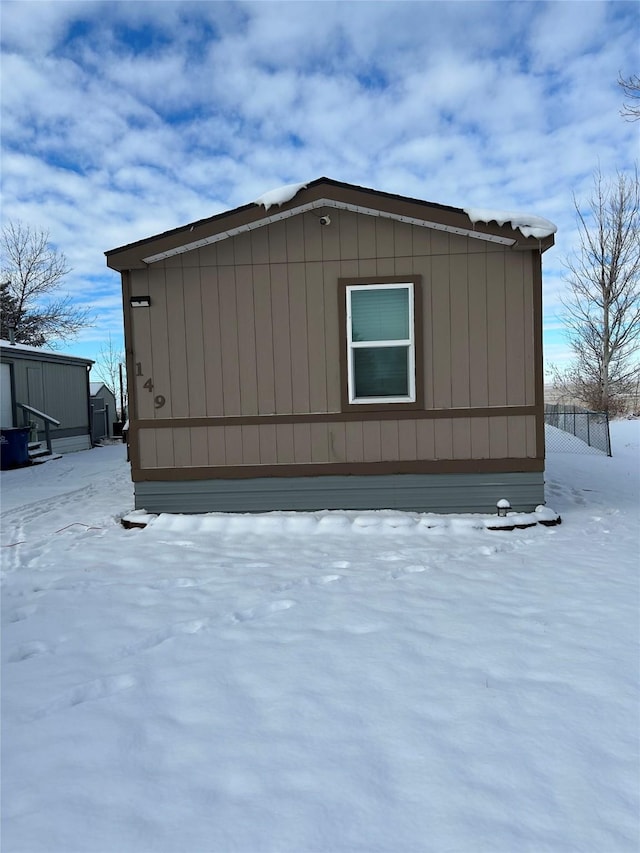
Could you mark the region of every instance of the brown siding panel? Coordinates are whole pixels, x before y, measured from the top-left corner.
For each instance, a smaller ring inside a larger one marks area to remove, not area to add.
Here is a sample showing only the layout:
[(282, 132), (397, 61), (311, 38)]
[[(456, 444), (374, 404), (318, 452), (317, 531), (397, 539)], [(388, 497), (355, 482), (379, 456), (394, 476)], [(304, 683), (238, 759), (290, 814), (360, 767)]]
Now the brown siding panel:
[(489, 405), (498, 406), (507, 405), (506, 380), (506, 363), (505, 318), (506, 314), (505, 299), (504, 254), (487, 254), (487, 314), (488, 336), (488, 362), (487, 366), (489, 391)]
[[(392, 220), (393, 227), (394, 241), (393, 256), (397, 259), (410, 258), (413, 254), (413, 226), (407, 224), (396, 220)], [(427, 229), (420, 229), (424, 231)]]
[(346, 457), (348, 461), (360, 462), (364, 461), (363, 436), (363, 424), (359, 422), (350, 422), (346, 424)]
[(184, 269), (184, 307), (186, 334), (186, 382), (188, 389), (188, 407), (190, 416), (207, 416), (204, 345), (205, 335), (203, 327), (203, 316), (199, 268)]
[(490, 458), (495, 459), (508, 458), (508, 417), (495, 417), (489, 419), (489, 434)]
[(398, 422), (398, 435), (399, 457), (403, 459), (412, 460), (418, 459), (417, 440), (417, 429), (416, 431), (417, 422), (409, 420)]
[[(327, 346), (325, 337), (327, 324), (325, 305), (325, 292), (322, 265), (314, 263), (306, 266), (306, 308), (307, 314), (306, 321), (308, 340), (309, 412), (328, 412), (327, 391)], [(332, 306), (336, 298), (331, 298)]]
[[(186, 337), (184, 302), (183, 275), (182, 269), (166, 269), (166, 302), (168, 316), (171, 320), (168, 325), (169, 363), (169, 392), (171, 399), (171, 414), (175, 417), (185, 417), (189, 415), (189, 400), (187, 374)], [(153, 395), (160, 394), (167, 396), (161, 384), (156, 381), (154, 385)]]
[(432, 312), (431, 318), (433, 341), (433, 361), (432, 365), (433, 385), (433, 403), (435, 408), (450, 408), (452, 404), (451, 395), (451, 373), (450, 298), (449, 273), (450, 261), (448, 256), (432, 258), (431, 266), (432, 274), (431, 308)]
[(522, 417), (508, 418), (508, 456), (515, 458), (523, 458), (527, 456), (526, 425), (526, 418)]
[(434, 423), (435, 445), (435, 458), (440, 460), (453, 458), (453, 430), (451, 422), (437, 419)]
[(525, 351), (524, 285), (523, 280), (523, 261), (528, 260), (523, 253), (511, 253), (505, 256), (506, 274), (507, 285), (505, 290), (506, 335), (507, 341), (506, 366), (507, 405), (522, 405), (526, 403)]
[(305, 257), (303, 217), (297, 216), (285, 220), (286, 236), (286, 258), (289, 263), (303, 262)]
[[(357, 215), (350, 212), (344, 211), (340, 213), (339, 219), (341, 232), (340, 245), (340, 256), (342, 261), (353, 260), (357, 262), (358, 256), (358, 234)], [(357, 275), (357, 267), (356, 270), (347, 272), (341, 270), (341, 276), (352, 276)]]
[[(174, 445), (172, 430), (158, 430), (155, 435), (156, 441), (156, 447), (157, 467), (162, 468), (171, 468), (175, 467)], [(144, 440), (144, 435), (146, 431), (140, 430), (142, 443)]]
[(343, 273), (344, 263), (329, 262), (322, 265), (322, 270), (324, 293), (325, 327), (326, 378), (327, 396), (327, 412), (338, 412), (341, 408), (340, 357), (340, 350), (346, 348), (346, 330), (339, 328), (338, 307), (337, 280)]
[(299, 413), (309, 412), (309, 358), (316, 354), (310, 353), (307, 331), (307, 313), (305, 275), (304, 265), (289, 265), (288, 271), (290, 333), (289, 337), (291, 372), (292, 398), (292, 411)]
[(243, 464), (257, 465), (261, 463), (259, 432), (260, 427), (256, 425), (246, 425), (241, 427), (242, 449), (242, 456)]
[(395, 460), (399, 458), (400, 451), (399, 446), (398, 421), (394, 420), (380, 421), (380, 428), (381, 450), (383, 460)]
[(292, 412), (292, 394), (290, 336), (288, 272), (287, 264), (272, 264), (271, 269), (271, 292), (272, 302), (271, 311), (274, 333), (273, 343), (274, 353), (275, 399), (277, 412)]
[(278, 424), (276, 427), (276, 442), (278, 463), (282, 464), (295, 463), (294, 448), (294, 443), (293, 424)]
[(457, 459), (468, 459), (472, 458), (471, 431), (470, 419), (459, 418), (451, 422), (452, 438), (452, 458)]
[(235, 276), (233, 267), (220, 267), (219, 272), (219, 298), (222, 377), (223, 383), (224, 415), (242, 414), (241, 405), (238, 343), (236, 295), (235, 290)]
[(336, 423), (329, 426), (329, 443), (330, 461), (336, 463), (345, 462), (347, 458), (346, 441), (346, 423)]
[(451, 384), (451, 406), (456, 407), (468, 407), (470, 403), (470, 359), (469, 336), (469, 309), (468, 260), (466, 255), (453, 255), (450, 261), (450, 318)]
[(490, 458), (490, 445), (489, 418), (472, 418), (471, 421), (471, 458), (476, 459), (483, 459)]
[(179, 468), (184, 467), (192, 466), (191, 451), (191, 441), (190, 430), (186, 428), (173, 429), (174, 457), (174, 465)]
[(238, 424), (215, 427), (181, 426), (141, 429), (143, 468), (170, 468), (168, 460), (173, 459), (177, 467), (236, 466), (270, 466), (298, 464), (435, 461), (475, 459), (535, 458), (535, 418), (532, 414), (473, 418), (466, 417), (407, 420), (390, 419), (315, 423), (308, 420), (289, 423), (265, 424)]
[(257, 369), (255, 323), (255, 311), (253, 293), (252, 267), (247, 265), (236, 266), (235, 277), (237, 321), (239, 367), (239, 384), (241, 412), (246, 415), (253, 415), (258, 414)]
[(226, 464), (226, 455), (224, 427), (209, 427), (207, 430), (207, 437), (209, 465), (214, 466), (221, 466)]
[(159, 467), (156, 450), (156, 430), (141, 430), (136, 433), (139, 449), (139, 462), (141, 468), (154, 468)]
[(239, 426), (226, 426), (224, 429), (225, 455), (225, 464), (230, 466), (243, 464), (243, 454), (242, 431), (243, 427)]
[(209, 455), (207, 427), (197, 427), (190, 430), (191, 448), (191, 464), (195, 466), (200, 467), (209, 465)]
[[(269, 240), (268, 247), (268, 261), (272, 263), (282, 263), (287, 262), (288, 258), (287, 251), (287, 239), (286, 220), (271, 224), (268, 229), (258, 229), (267, 231)], [(263, 262), (254, 256), (253, 261), (254, 264)], [(253, 231), (252, 234), (257, 234), (259, 231)]]
[(363, 423), (362, 427), (363, 431), (363, 449), (364, 461), (374, 462), (382, 460), (381, 424), (376, 421), (368, 421)]
[(225, 414), (222, 372), (222, 347), (220, 325), (218, 276), (216, 268), (203, 268), (202, 272), (201, 291), (203, 322), (203, 355), (205, 374), (205, 390), (207, 405), (207, 415), (211, 417), (219, 416)]
[[(250, 233), (250, 249), (251, 253), (250, 257), (239, 260), (237, 256), (235, 263), (250, 262), (254, 264), (271, 263), (270, 252), (270, 237), (272, 228), (253, 229)], [(283, 255), (283, 261), (287, 259)], [(233, 242), (238, 242), (235, 238)]]
[(322, 260), (322, 232), (324, 228), (320, 223), (320, 216), (315, 213), (310, 212), (302, 215), (304, 234), (304, 257), (306, 262)]
[(264, 414), (276, 413), (274, 363), (273, 330), (271, 302), (270, 265), (262, 264), (253, 267), (253, 297), (255, 316), (255, 348), (258, 414)]
[(276, 436), (276, 425), (265, 425), (259, 428), (260, 463), (268, 465), (277, 464), (278, 460)]
[(328, 424), (322, 423), (310, 423), (311, 449), (311, 463), (328, 463), (330, 460), (329, 453), (328, 430)]
[[(534, 254), (391, 220), (330, 208), (331, 225), (320, 225), (320, 208), (130, 273), (131, 293), (150, 292), (152, 308), (132, 310), (129, 318), (134, 350), (132, 364), (140, 361), (142, 376), (132, 375), (137, 403), (136, 417), (148, 422), (139, 432), (142, 469), (308, 465), (539, 458), (537, 419), (529, 412), (508, 413), (504, 407), (531, 406), (536, 402), (537, 307)], [(363, 409), (367, 419), (331, 421), (342, 409), (340, 359), (344, 357), (346, 338), (338, 307), (338, 278), (421, 276), (424, 385), (422, 392), (427, 416), (394, 415), (392, 409)], [(256, 418), (274, 415), (291, 416), (291, 422), (260, 423)], [(204, 419), (183, 427), (167, 423), (170, 418)], [(482, 417), (467, 417), (463, 409), (489, 409)], [(157, 410), (152, 402), (157, 393), (167, 397), (165, 406)], [(239, 418), (213, 427), (204, 418)], [(165, 422), (164, 429), (149, 430), (148, 421)], [(490, 407), (503, 407), (499, 416), (491, 415)], [(142, 386), (151, 377), (153, 394)], [(458, 410), (456, 417), (446, 415), (450, 408)]]
[(394, 237), (394, 221), (387, 218), (379, 217), (374, 219), (376, 248), (375, 252), (377, 259), (389, 259), (393, 261), (395, 256)]
[(487, 277), (486, 254), (474, 254), (470, 260), (468, 289), (469, 307), (469, 360), (470, 402), (471, 406), (483, 407), (489, 405), (488, 382), (488, 344), (487, 321)]
[(534, 292), (532, 270), (532, 265), (535, 261), (535, 253), (529, 253), (529, 257), (523, 260), (524, 312), (524, 348), (525, 370), (525, 402), (529, 405), (535, 404), (535, 342), (534, 319)]

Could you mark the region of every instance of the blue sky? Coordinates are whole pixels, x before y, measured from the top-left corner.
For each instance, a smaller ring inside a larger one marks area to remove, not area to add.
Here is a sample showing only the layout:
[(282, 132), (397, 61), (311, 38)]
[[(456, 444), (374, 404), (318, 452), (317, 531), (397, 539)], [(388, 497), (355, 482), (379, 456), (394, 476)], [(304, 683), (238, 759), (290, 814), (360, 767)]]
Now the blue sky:
[(119, 276), (105, 267), (104, 251), (251, 201), (269, 189), (322, 176), (458, 207), (487, 207), (539, 214), (557, 223), (556, 247), (545, 254), (545, 359), (562, 364), (567, 354), (560, 320), (563, 258), (578, 246), (572, 195), (588, 200), (596, 167), (606, 176), (631, 169), (638, 155), (640, 123), (628, 123), (619, 115), (624, 98), (616, 79), (639, 72), (640, 7), (634, 2), (288, 2), (43, 2), (3, 0), (2, 5), (2, 220), (19, 220), (47, 231), (74, 269), (65, 282), (70, 294), (97, 314), (96, 324), (62, 350), (94, 358), (110, 334), (119, 343), (122, 329)]

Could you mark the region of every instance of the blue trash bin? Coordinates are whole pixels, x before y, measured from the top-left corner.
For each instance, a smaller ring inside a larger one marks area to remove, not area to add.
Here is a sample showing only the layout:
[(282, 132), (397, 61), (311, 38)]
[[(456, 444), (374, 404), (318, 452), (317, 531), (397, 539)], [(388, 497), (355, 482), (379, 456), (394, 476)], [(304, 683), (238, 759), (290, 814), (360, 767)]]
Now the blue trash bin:
[(29, 461), (28, 446), (30, 429), (26, 427), (20, 428), (3, 428), (0, 432), (0, 468), (3, 470), (27, 465)]

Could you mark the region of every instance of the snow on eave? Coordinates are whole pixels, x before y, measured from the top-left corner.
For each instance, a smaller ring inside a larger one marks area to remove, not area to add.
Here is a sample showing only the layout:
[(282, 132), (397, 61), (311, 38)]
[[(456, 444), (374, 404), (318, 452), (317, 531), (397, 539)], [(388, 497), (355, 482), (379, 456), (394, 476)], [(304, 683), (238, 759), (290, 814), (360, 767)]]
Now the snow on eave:
[(513, 229), (519, 230), (525, 238), (531, 237), (542, 239), (557, 233), (557, 226), (547, 219), (531, 214), (527, 214), (508, 211), (500, 211), (483, 208), (464, 208), (464, 212), (468, 215), (471, 221), (475, 224), (479, 222), (486, 224), (495, 221), (500, 227), (509, 223)]
[(267, 210), (274, 205), (280, 206), (294, 198), (297, 193), (307, 187), (308, 183), (297, 183), (283, 186), (266, 192), (253, 202), (255, 205), (262, 206)]
[(60, 360), (80, 362), (93, 365), (96, 361), (84, 357), (67, 354), (59, 351), (49, 350), (39, 347), (18, 343), (12, 343), (7, 339), (0, 339), (0, 349), (4, 354), (9, 355), (13, 353), (19, 353), (39, 355), (44, 359), (49, 358)]

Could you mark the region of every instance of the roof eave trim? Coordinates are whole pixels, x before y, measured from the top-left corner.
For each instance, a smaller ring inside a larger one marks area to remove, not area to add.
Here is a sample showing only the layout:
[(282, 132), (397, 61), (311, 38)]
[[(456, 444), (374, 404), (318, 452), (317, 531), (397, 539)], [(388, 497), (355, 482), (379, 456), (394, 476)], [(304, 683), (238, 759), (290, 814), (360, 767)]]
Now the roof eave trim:
[(517, 238), (508, 238), (477, 230), (472, 227), (467, 228), (449, 225), (431, 220), (403, 215), (327, 198), (321, 198), (310, 202), (266, 215), (255, 221), (208, 236), (159, 253), (146, 256), (141, 259), (147, 265), (224, 240), (229, 238), (315, 209), (328, 207), (383, 218), (387, 218), (406, 223), (464, 236), (483, 241), (496, 243), (507, 246), (512, 246), (517, 242)]

